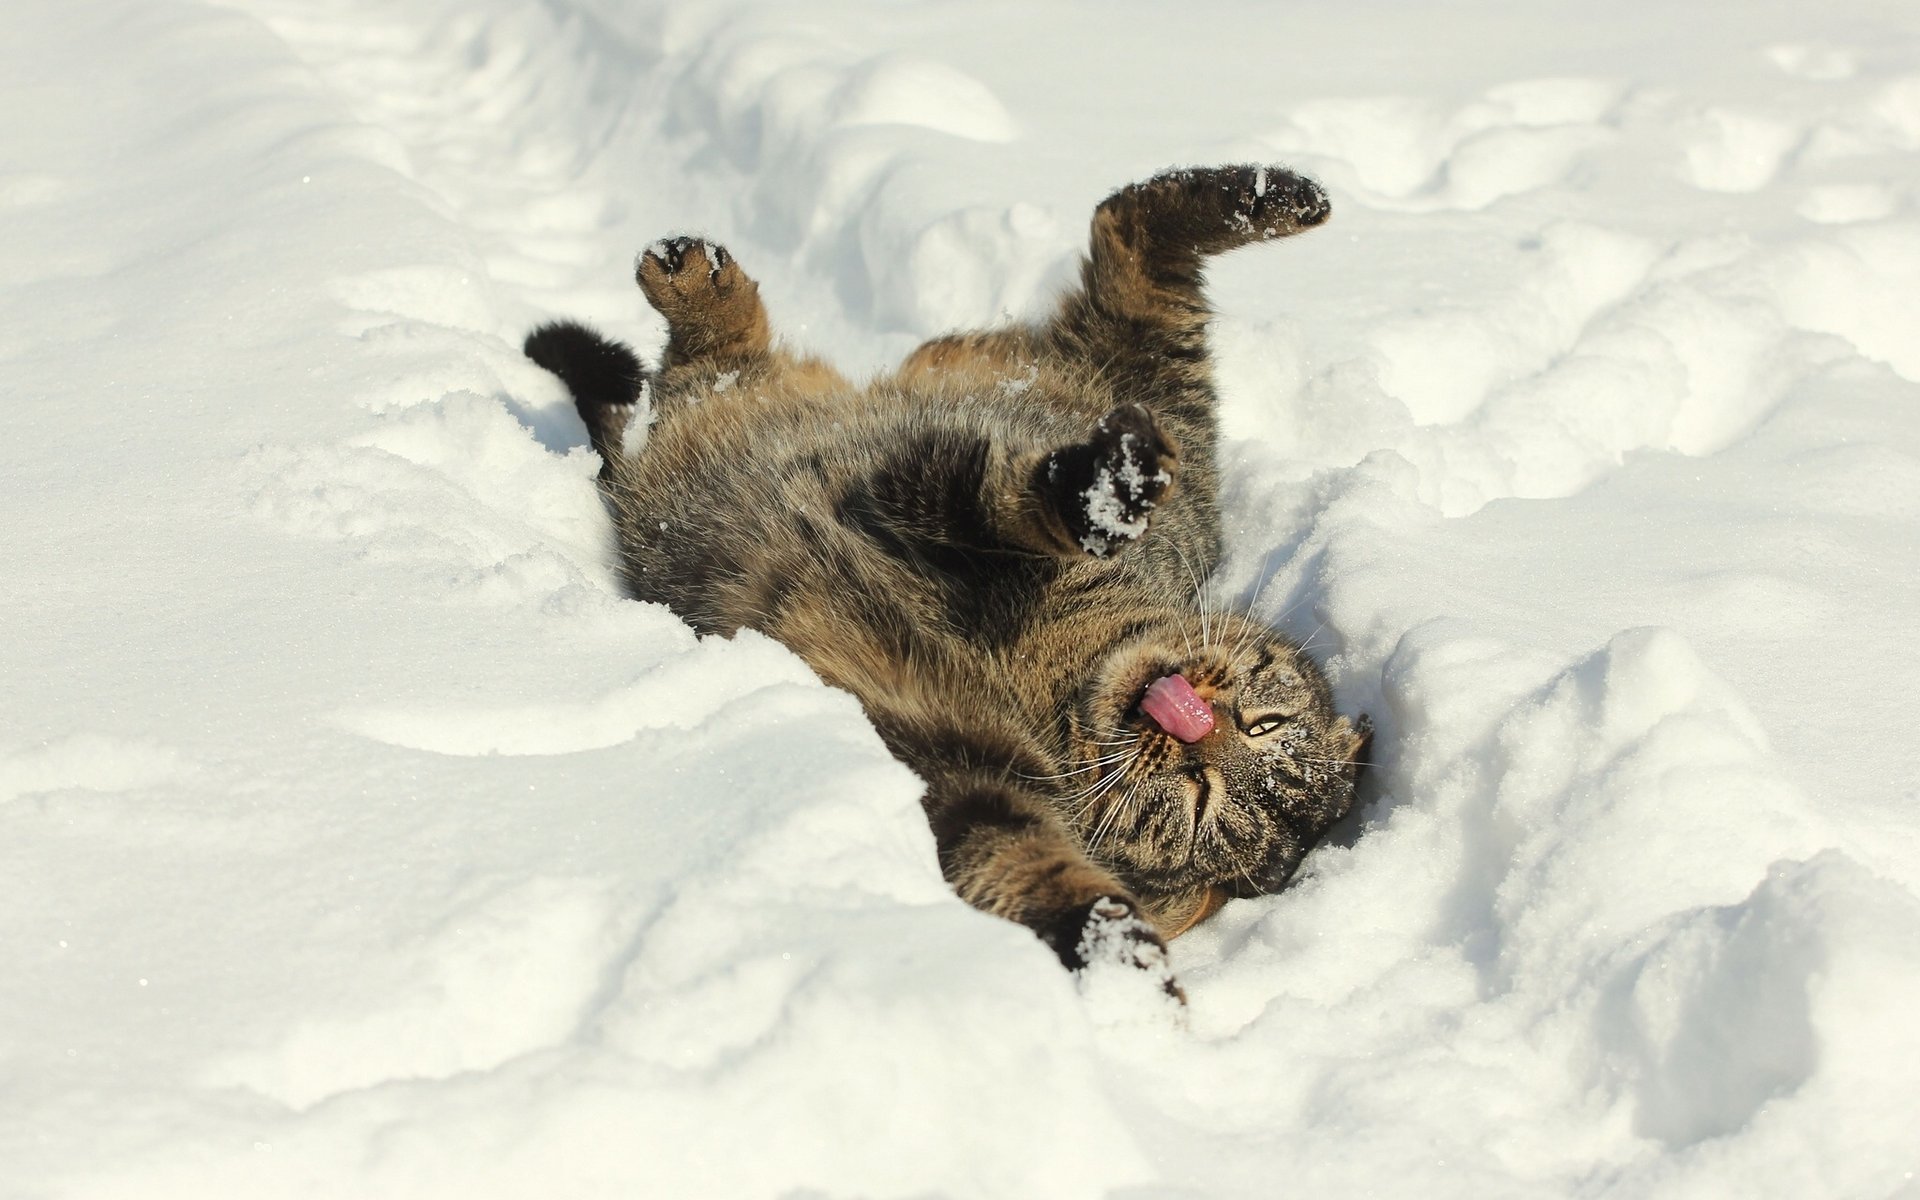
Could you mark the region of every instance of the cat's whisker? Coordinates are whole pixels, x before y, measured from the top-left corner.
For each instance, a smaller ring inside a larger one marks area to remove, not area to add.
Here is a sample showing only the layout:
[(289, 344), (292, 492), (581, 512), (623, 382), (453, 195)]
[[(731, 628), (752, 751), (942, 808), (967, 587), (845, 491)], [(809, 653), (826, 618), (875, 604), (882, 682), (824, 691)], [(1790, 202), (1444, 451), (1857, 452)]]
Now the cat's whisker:
[(1250, 866), (1244, 863), (1239, 855), (1233, 852), (1230, 845), (1227, 850), (1229, 859), (1236, 875), (1246, 883), (1250, 891), (1255, 894), (1260, 894), (1262, 890), (1252, 877)]
[[(1278, 564), (1270, 567), (1258, 586), (1245, 611), (1250, 620), (1233, 652), (1235, 659), (1258, 634), (1259, 629), (1277, 630), (1290, 614), (1308, 601), (1309, 597), (1304, 595), (1294, 601), (1286, 610), (1270, 621), (1257, 616), (1258, 607), (1267, 589), (1279, 575)], [(1305, 650), (1305, 642), (1298, 648)]]
[(1371, 767), (1376, 764), (1365, 760), (1346, 760), (1297, 755), (1293, 756), (1294, 761), (1315, 763), (1323, 765), (1336, 766), (1348, 766)]
[(1139, 786), (1136, 782), (1127, 791), (1120, 802), (1110, 806), (1102, 821), (1090, 841), (1090, 851), (1096, 851), (1107, 832), (1117, 829), (1119, 816), (1123, 812), (1131, 812), (1133, 800), (1138, 793)]
[(1177, 624), (1185, 646), (1186, 658), (1190, 661), (1194, 656), (1194, 648), (1185, 611), (1181, 611)]
[(1131, 772), (1134, 760), (1130, 760), (1094, 781), (1081, 792), (1067, 798), (1066, 802), (1070, 804), (1082, 800), (1072, 816), (1076, 823), (1095, 807), (1103, 796), (1114, 788), (1120, 780), (1126, 778)]
[(1107, 827), (1117, 810), (1114, 806), (1109, 806), (1106, 812), (1104, 812), (1088, 840), (1088, 850), (1090, 854), (1097, 850), (1100, 841)]
[[(1279, 630), (1289, 616), (1309, 601), (1310, 596), (1303, 595), (1290, 604), (1285, 610), (1270, 621), (1264, 622), (1272, 629)], [(1296, 648), (1304, 651), (1306, 643), (1296, 643)]]
[(1304, 594), (1274, 619), (1272, 623), (1276, 627), (1295, 611), (1296, 611), (1309, 600), (1310, 596)]
[(1172, 542), (1173, 547), (1194, 587), (1194, 607), (1201, 621), (1201, 648), (1205, 649), (1212, 645), (1208, 603), (1205, 588), (1194, 568), (1192, 563), (1177, 542)]
[[(1137, 580), (1150, 586), (1156, 586), (1162, 581), (1148, 574), (1144, 565), (1145, 555), (1133, 555), (1127, 560), (1129, 569)], [(1187, 660), (1194, 658), (1194, 649), (1185, 608), (1175, 610), (1176, 624), (1185, 645)], [(1178, 555), (1179, 549), (1177, 543), (1169, 542)]]
[(1249, 617), (1244, 623), (1240, 634), (1229, 656), (1229, 662), (1237, 662), (1241, 656), (1247, 649), (1262, 633), (1262, 627), (1253, 619)]
[(1040, 775), (1034, 775), (1021, 772), (1013, 772), (1017, 777), (1027, 781), (1038, 782), (1058, 780), (1084, 774), (1125, 758), (1127, 752), (1121, 751), (1112, 754), (1089, 760), (1080, 766), (1056, 773)]
[(1244, 609), (1248, 613), (1256, 612), (1259, 604), (1268, 586), (1277, 578), (1279, 571), (1279, 564), (1270, 562), (1257, 586)]
[(1248, 604), (1241, 610), (1241, 614), (1247, 618), (1228, 657), (1234, 663), (1259, 634), (1261, 625), (1254, 615), (1261, 597), (1272, 580), (1277, 577), (1278, 567), (1274, 565), (1268, 567)]
[(1122, 781), (1132, 777), (1145, 747), (1137, 747), (1125, 761), (1113, 769), (1110, 774), (1089, 787), (1083, 794), (1086, 798), (1073, 815), (1077, 822), (1088, 813)]
[[(1124, 814), (1129, 823), (1130, 827), (1139, 825), (1144, 816), (1144, 805), (1148, 798), (1145, 793), (1141, 793), (1136, 790), (1130, 791), (1124, 802)], [(1138, 795), (1138, 803), (1135, 802)]]
[[(1144, 792), (1130, 792), (1125, 802), (1125, 814), (1131, 825), (1138, 825), (1144, 817), (1144, 810), (1147, 797)], [(1136, 803), (1136, 794), (1139, 800)]]
[(1301, 642), (1299, 648), (1304, 652), (1318, 636), (1321, 631), (1325, 629), (1327, 621), (1323, 620), (1305, 640)]
[(1086, 782), (1085, 786), (1067, 798), (1069, 801), (1076, 800), (1099, 788), (1113, 777), (1126, 769), (1125, 764), (1117, 765), (1110, 763), (1102, 765), (1099, 769), (1100, 773), (1095, 779)]

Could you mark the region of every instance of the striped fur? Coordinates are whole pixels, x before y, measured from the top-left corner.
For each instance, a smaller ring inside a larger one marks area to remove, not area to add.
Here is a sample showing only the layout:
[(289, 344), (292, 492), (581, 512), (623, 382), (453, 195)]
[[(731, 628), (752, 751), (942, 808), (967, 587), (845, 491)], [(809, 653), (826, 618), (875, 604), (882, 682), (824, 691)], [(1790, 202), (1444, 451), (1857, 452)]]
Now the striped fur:
[[(1278, 889), (1328, 825), (1350, 807), (1366, 728), (1336, 715), (1319, 669), (1274, 632), (1233, 614), (1200, 612), (1195, 593), (1219, 556), (1215, 407), (1200, 270), (1211, 254), (1318, 225), (1330, 211), (1319, 187), (1280, 168), (1250, 166), (1171, 172), (1121, 190), (1097, 207), (1081, 285), (1040, 325), (943, 337), (918, 348), (893, 375), (856, 387), (825, 364), (775, 346), (756, 285), (722, 247), (686, 238), (657, 243), (640, 256), (636, 277), (648, 301), (669, 320), (669, 340), (657, 371), (644, 372), (630, 350), (572, 323), (543, 327), (528, 338), (527, 353), (567, 381), (605, 465), (601, 482), (619, 528), (623, 580), (635, 598), (664, 602), (703, 633), (755, 628), (787, 644), (829, 682), (855, 693), (892, 751), (921, 775), (942, 871), (966, 901), (1032, 928), (1072, 967), (1096, 953), (1163, 970), (1164, 943), (1233, 896)], [(1136, 703), (1151, 680), (1178, 670), (1216, 710), (1216, 731), (1188, 746), (1142, 718)], [(625, 436), (644, 392), (655, 424), (638, 456), (622, 455)]]

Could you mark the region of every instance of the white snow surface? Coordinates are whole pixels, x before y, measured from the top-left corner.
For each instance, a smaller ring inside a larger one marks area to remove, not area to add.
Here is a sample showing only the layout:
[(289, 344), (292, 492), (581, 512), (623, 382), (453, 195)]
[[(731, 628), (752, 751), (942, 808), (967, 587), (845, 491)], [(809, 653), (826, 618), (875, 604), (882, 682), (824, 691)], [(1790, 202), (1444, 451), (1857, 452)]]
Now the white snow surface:
[[(13, 1197), (1850, 1197), (1920, 1197), (1920, 638), (1920, 25), (1908, 0), (1789, 5), (1256, 3), (544, 0), (12, 0), (0, 49), (0, 614), (0, 1196)], [(766, 638), (698, 639), (669, 612), (619, 597), (587, 439), (560, 386), (518, 353), (532, 322), (578, 316), (652, 350), (662, 335), (631, 283), (632, 254), (665, 233), (698, 230), (732, 249), (793, 341), (871, 371), (935, 332), (1045, 311), (1104, 192), (1167, 165), (1286, 161), (1326, 182), (1336, 213), (1325, 230), (1236, 253), (1214, 267), (1229, 555), (1211, 589), (1304, 640), (1378, 732), (1360, 807), (1285, 894), (1234, 904), (1171, 951), (1191, 1002), (1183, 1023), (1107, 976), (1077, 984), (1030, 933), (963, 907), (940, 880), (912, 774), (891, 760), (855, 705)]]

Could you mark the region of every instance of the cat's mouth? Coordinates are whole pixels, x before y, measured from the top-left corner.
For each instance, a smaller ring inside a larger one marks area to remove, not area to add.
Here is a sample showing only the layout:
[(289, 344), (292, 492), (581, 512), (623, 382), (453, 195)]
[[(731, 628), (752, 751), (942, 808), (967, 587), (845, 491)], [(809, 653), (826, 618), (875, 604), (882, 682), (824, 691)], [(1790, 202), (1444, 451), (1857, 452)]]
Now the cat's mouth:
[(1191, 744), (1197, 742), (1213, 731), (1215, 720), (1211, 704), (1197, 693), (1184, 674), (1175, 673), (1159, 677), (1147, 686), (1136, 702), (1136, 708), (1150, 721), (1166, 733), (1184, 743)]
[(1119, 713), (1121, 725), (1145, 732), (1154, 731), (1189, 745), (1199, 741), (1213, 731), (1216, 721), (1210, 699), (1214, 688), (1204, 682), (1196, 689), (1190, 669), (1178, 663), (1161, 660), (1143, 666), (1130, 686), (1120, 694), (1130, 697)]

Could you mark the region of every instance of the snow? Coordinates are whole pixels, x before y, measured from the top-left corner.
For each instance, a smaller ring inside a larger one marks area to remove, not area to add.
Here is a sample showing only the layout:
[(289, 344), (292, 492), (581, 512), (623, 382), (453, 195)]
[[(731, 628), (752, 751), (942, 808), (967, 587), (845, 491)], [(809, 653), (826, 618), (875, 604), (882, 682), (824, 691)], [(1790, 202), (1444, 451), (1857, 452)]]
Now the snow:
[[(1140, 494), (1145, 480), (1130, 443), (1136, 440), (1132, 434), (1121, 434), (1119, 450), (1123, 456), (1118, 469), (1105, 465), (1098, 467), (1092, 482), (1079, 496), (1090, 531), (1079, 540), (1087, 552), (1105, 558), (1117, 543), (1124, 544), (1142, 536), (1150, 528), (1149, 501), (1142, 503)], [(1120, 494), (1124, 487), (1126, 499)]]
[[(1915, 1196), (1920, 1113), (1920, 746), (1913, 737), (1920, 535), (1920, 32), (1895, 0), (1795, 6), (1334, 4), (1196, 0), (1176, 20), (1135, 5), (678, 2), (19, 0), (0, 48), (0, 479), (6, 652), (0, 655), (0, 1195), (45, 1197), (930, 1196)], [(1359, 808), (1283, 895), (1234, 903), (1171, 947), (1185, 1018), (1108, 970), (1075, 982), (1031, 934), (963, 907), (939, 879), (912, 775), (890, 759), (855, 705), (766, 638), (698, 639), (670, 613), (619, 597), (585, 435), (559, 385), (517, 349), (537, 320), (574, 316), (652, 350), (664, 334), (631, 285), (633, 253), (673, 229), (715, 238), (759, 279), (780, 331), (856, 372), (883, 368), (928, 334), (1046, 310), (1100, 195), (1172, 163), (1286, 161), (1327, 183), (1329, 226), (1215, 264), (1228, 557), (1211, 588), (1304, 640), (1377, 733)]]

